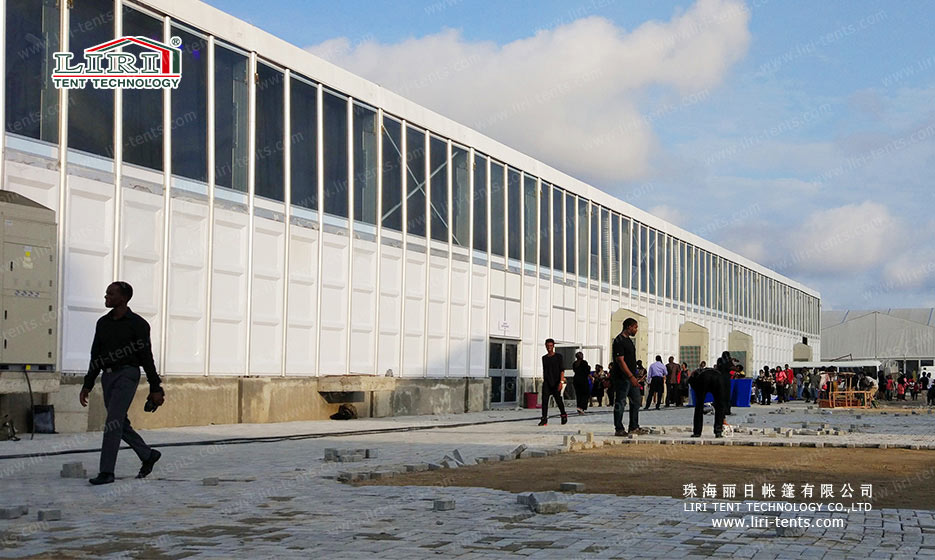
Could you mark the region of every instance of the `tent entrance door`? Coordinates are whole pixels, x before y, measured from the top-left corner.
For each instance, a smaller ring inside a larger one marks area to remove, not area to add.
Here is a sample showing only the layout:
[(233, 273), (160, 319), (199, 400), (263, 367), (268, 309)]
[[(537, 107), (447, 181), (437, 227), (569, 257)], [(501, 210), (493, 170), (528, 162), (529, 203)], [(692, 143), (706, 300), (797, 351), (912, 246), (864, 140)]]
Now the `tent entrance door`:
[(514, 404), (518, 401), (518, 341), (502, 340), (491, 339), (489, 346), (489, 359), (488, 374), (491, 379), (491, 405)]

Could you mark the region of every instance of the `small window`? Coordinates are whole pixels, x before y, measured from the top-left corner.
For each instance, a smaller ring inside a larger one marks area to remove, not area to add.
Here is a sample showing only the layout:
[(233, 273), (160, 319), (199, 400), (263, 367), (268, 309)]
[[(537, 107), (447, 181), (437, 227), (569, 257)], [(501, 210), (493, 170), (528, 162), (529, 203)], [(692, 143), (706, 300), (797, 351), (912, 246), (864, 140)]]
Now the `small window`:
[(248, 148), (247, 144), (248, 120), (248, 75), (249, 59), (243, 54), (216, 44), (215, 49), (215, 177), (216, 185), (243, 192), (247, 190)]
[(413, 127), (407, 127), (406, 138), (407, 195), (408, 199), (407, 212), (407, 233), (422, 237), (426, 236), (427, 230), (426, 224), (425, 145), (425, 132)]
[[(108, 158), (113, 158), (114, 144), (113, 140), (114, 124), (114, 90), (87, 87), (82, 89), (74, 89), (69, 91), (68, 124), (68, 147)], [(84, 0), (73, 5), (69, 11), (69, 49), (74, 55), (71, 63), (76, 64), (85, 62), (83, 53), (86, 49), (114, 39), (114, 0)]]
[(536, 178), (525, 174), (523, 187), (524, 197), (524, 225), (523, 229), (524, 233), (525, 262), (536, 266), (538, 255), (537, 251), (538, 247), (539, 231), (537, 219), (538, 215), (538, 202)]
[(452, 172), (452, 185), (451, 189), (452, 203), (452, 221), (451, 225), (452, 233), (452, 244), (459, 246), (466, 247), (470, 246), (470, 215), (471, 197), (469, 167), (469, 153), (465, 148), (458, 146), (452, 146), (452, 156), (451, 160)]
[[(174, 26), (171, 30), (172, 34), (181, 38), (183, 78), (176, 89), (171, 92), (172, 135), (172, 174), (202, 182), (207, 182), (207, 116), (208, 96), (207, 53), (208, 43), (205, 35)], [(278, 83), (278, 91), (279, 159), (277, 183), (281, 194), (283, 176), (282, 171), (282, 76), (279, 72)], [(274, 154), (271, 159), (277, 159)], [(282, 199), (282, 193), (278, 199)]]
[(432, 239), (447, 243), (449, 234), (448, 221), (448, 148), (446, 140), (432, 136), (430, 142), (430, 201), (431, 235)]
[(347, 138), (348, 132), (348, 101), (346, 97), (326, 91), (323, 96), (323, 141), (324, 209), (325, 213), (344, 218), (348, 217), (348, 183), (349, 179)]
[(284, 201), (284, 77), (283, 72), (265, 64), (257, 63), (256, 104), (256, 123), (254, 176), (255, 180), (254, 188), (257, 196), (278, 201)]
[(353, 133), (354, 191), (354, 220), (368, 224), (376, 225), (377, 209), (377, 169), (378, 165), (377, 142), (378, 113), (367, 107), (355, 103), (353, 109)]
[[(163, 90), (137, 89), (124, 89), (122, 93), (122, 106), (123, 134), (122, 145), (124, 162), (159, 171), (163, 171), (163, 117), (164, 113)], [(163, 42), (163, 21), (125, 5), (123, 9), (123, 33), (129, 36), (144, 36), (157, 41)], [(143, 48), (136, 45), (126, 45), (123, 50), (138, 56), (144, 52)], [(189, 47), (183, 43), (183, 52)]]
[(487, 157), (479, 153), (475, 153), (473, 166), (474, 174), (474, 194), (473, 198), (474, 214), (473, 249), (480, 251), (487, 252), (487, 202), (488, 198), (487, 171)]
[(54, 86), (51, 77), (55, 63), (53, 56), (59, 49), (60, 8), (58, 0), (8, 0), (6, 4), (5, 113), (7, 132), (53, 143), (58, 142), (58, 110), (59, 92)]
[(520, 260), (522, 256), (522, 240), (523, 230), (520, 218), (521, 214), (522, 195), (521, 194), (521, 174), (516, 170), (510, 168), (507, 173), (508, 178), (508, 255), (510, 259)]
[(384, 116), (382, 130), (383, 138), (382, 150), (383, 158), (382, 177), (383, 175), (382, 196), (383, 227), (397, 231), (402, 231), (402, 207), (403, 203), (402, 190), (403, 173), (402, 168), (402, 140), (401, 123), (394, 119)]
[(540, 251), (540, 266), (547, 268), (552, 267), (551, 256), (550, 229), (552, 224), (551, 215), (551, 197), (550, 192), (551, 186), (543, 182), (540, 187), (540, 212), (539, 235), (540, 241), (539, 245)]
[(290, 137), (291, 152), (290, 159), (291, 201), (293, 205), (313, 210), (318, 210), (317, 115), (317, 96), (318, 88), (313, 83), (293, 74), (290, 80)]
[(490, 222), (491, 226), (490, 241), (491, 253), (494, 255), (505, 256), (505, 220), (506, 216), (505, 207), (505, 196), (506, 192), (504, 178), (504, 166), (491, 160), (490, 163), (490, 193), (491, 201)]

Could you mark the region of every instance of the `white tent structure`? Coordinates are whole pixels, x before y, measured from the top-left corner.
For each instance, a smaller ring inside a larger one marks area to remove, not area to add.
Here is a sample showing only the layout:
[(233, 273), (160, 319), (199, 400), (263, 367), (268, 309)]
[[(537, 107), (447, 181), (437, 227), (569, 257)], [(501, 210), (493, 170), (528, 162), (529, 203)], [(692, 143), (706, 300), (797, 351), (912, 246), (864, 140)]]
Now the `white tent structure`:
[(935, 309), (893, 309), (884, 311), (847, 311), (839, 310), (822, 312), (822, 335), (821, 356), (823, 360), (852, 359), (879, 359), (888, 370), (910, 373), (920, 370), (922, 366), (931, 366), (935, 357)]

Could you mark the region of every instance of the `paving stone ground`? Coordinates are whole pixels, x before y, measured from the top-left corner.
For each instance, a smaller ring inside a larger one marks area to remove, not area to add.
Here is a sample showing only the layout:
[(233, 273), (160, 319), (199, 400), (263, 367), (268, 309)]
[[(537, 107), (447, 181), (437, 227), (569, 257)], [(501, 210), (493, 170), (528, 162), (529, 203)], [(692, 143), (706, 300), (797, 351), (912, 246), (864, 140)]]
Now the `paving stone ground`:
[[(0, 558), (433, 558), (441, 556), (471, 559), (519, 556), (530, 558), (679, 558), (726, 557), (749, 558), (935, 558), (935, 510), (888, 509), (842, 514), (795, 514), (815, 524), (830, 516), (845, 521), (842, 528), (809, 527), (801, 537), (777, 537), (773, 528), (714, 528), (711, 512), (687, 512), (685, 499), (562, 493), (568, 512), (537, 515), (510, 493), (482, 488), (353, 486), (335, 480), (340, 471), (403, 471), (406, 464), (438, 462), (457, 448), (470, 464), (475, 457), (507, 454), (522, 443), (534, 450), (561, 446), (564, 437), (593, 431), (596, 441), (612, 437), (611, 414), (606, 407), (586, 416), (573, 416), (565, 427), (555, 421), (539, 429), (535, 411), (493, 411), (452, 416), (200, 427), (143, 431), (144, 438), (164, 452), (150, 479), (134, 480), (140, 463), (129, 449), (119, 453), (116, 484), (92, 488), (85, 479), (61, 478), (62, 464), (81, 461), (91, 476), (97, 472), (100, 433), (37, 436), (34, 441), (0, 442), (0, 508), (28, 504), (28, 515), (0, 521)], [(782, 405), (783, 414), (767, 414), (781, 407), (734, 408), (731, 423), (756, 428), (801, 428), (802, 422), (825, 423), (846, 430), (855, 423), (861, 431), (834, 436), (782, 436), (790, 441), (935, 446), (935, 415), (901, 410), (820, 413), (799, 402)], [(673, 432), (691, 425), (691, 408), (641, 412), (641, 424)], [(376, 449), (376, 458), (348, 463), (323, 460), (326, 449)], [(261, 436), (263, 441), (192, 446), (185, 443)], [(93, 450), (49, 457), (6, 459), (8, 455)], [(61, 509), (61, 521), (38, 521), (38, 510)], [(434, 500), (456, 500), (455, 509), (433, 511)], [(763, 440), (762, 434), (735, 434), (734, 441)], [(646, 440), (673, 438), (662, 433), (640, 437)], [(218, 478), (217, 486), (203, 485), (204, 478)], [(443, 428), (439, 426), (475, 422), (482, 424)], [(931, 484), (935, 473), (930, 471), (922, 483)]]

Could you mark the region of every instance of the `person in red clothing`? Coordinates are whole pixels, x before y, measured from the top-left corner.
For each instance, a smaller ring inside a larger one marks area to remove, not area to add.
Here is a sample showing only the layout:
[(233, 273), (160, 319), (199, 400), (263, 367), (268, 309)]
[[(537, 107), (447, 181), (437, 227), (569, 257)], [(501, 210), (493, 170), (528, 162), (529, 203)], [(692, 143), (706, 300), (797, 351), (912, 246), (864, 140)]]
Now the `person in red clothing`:
[(776, 368), (775, 381), (777, 392), (777, 402), (781, 403), (785, 402), (787, 391), (786, 371), (780, 368)]
[(894, 386), (894, 382), (891, 376), (886, 377), (886, 400), (892, 400), (893, 396)]

